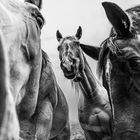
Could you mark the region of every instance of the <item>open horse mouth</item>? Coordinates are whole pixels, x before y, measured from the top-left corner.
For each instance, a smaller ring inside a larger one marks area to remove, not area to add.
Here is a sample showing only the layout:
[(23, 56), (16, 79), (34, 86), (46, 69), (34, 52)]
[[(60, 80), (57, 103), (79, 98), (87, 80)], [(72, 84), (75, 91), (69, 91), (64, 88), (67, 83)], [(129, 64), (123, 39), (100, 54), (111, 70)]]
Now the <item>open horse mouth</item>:
[(62, 65), (61, 64), (62, 71), (63, 69), (64, 76), (68, 79), (70, 79), (74, 81), (75, 82), (80, 82), (82, 79), (81, 75), (79, 74), (81, 73), (76, 73), (74, 70), (74, 68), (71, 68), (71, 71), (67, 70), (67, 68), (66, 68)]
[(80, 74), (78, 73), (79, 74), (71, 73), (64, 73), (64, 76), (68, 79), (70, 79), (74, 81), (75, 82), (81, 82), (82, 80), (82, 78)]

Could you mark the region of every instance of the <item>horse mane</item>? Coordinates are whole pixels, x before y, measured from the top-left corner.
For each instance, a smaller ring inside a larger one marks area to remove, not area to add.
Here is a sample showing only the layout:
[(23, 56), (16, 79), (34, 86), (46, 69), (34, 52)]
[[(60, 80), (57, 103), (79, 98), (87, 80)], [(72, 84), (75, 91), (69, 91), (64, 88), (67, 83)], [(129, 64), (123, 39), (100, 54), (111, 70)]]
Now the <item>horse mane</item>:
[(138, 13), (139, 15), (140, 13), (140, 5), (138, 5), (131, 8), (129, 8), (125, 11), (128, 13), (130, 13), (134, 11)]
[(45, 64), (45, 66), (49, 63), (50, 63), (49, 57), (46, 52), (42, 50), (42, 68)]
[(99, 55), (99, 59), (97, 65), (97, 74), (99, 78), (101, 77), (104, 70), (105, 64), (104, 64), (106, 60), (106, 57), (109, 52), (109, 48), (105, 45), (107, 45), (107, 40), (106, 40), (101, 44), (101, 48), (102, 48)]
[(79, 95), (80, 91), (80, 87), (79, 83), (75, 82), (72, 80), (70, 80), (71, 85), (74, 90), (75, 93)]
[[(40, 0), (40, 2), (38, 6), (39, 9), (43, 8), (42, 7), (42, 0)], [(34, 4), (33, 0), (25, 0), (25, 2), (28, 2)]]

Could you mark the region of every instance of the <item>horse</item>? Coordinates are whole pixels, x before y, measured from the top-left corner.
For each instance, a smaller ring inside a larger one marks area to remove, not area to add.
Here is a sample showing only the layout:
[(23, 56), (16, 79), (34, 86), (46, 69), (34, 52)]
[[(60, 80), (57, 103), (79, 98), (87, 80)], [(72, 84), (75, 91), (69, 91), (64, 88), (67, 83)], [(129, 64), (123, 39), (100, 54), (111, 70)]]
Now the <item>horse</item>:
[[(0, 40), (4, 45), (5, 49), (4, 50), (7, 55), (7, 64), (8, 82), (7, 87), (12, 96), (7, 93), (6, 98), (12, 98), (11, 101), (11, 108), (15, 108), (18, 115), (17, 125), (19, 119), (20, 127), (21, 131), (21, 127), (22, 121), (29, 119), (33, 114), (35, 112), (37, 101), (39, 86), (40, 75), (42, 62), (42, 55), (40, 39), (41, 30), (44, 24), (44, 19), (39, 10), (39, 5), (31, 4), (28, 2), (23, 2), (16, 0), (0, 0), (0, 8), (1, 10), (0, 15), (1, 19), (0, 26), (0, 35), (3, 39)], [(15, 115), (6, 117), (4, 123), (8, 123), (10, 119), (16, 120), (16, 112)], [(16, 126), (10, 126), (8, 129), (12, 131), (16, 131)], [(9, 110), (10, 103), (6, 106)], [(15, 106), (12, 105), (12, 101), (13, 103)], [(3, 139), (8, 139), (7, 137)], [(11, 127), (15, 127), (14, 129)]]
[[(29, 135), (25, 135), (24, 138), (27, 140), (31, 140), (35, 135), (37, 140), (70, 140), (70, 134), (69, 115), (69, 111), (67, 102), (63, 92), (62, 91), (58, 84), (50, 62), (49, 59), (48, 55), (42, 50), (42, 64), (40, 80), (39, 85), (39, 92), (37, 104), (35, 112), (28, 123), (27, 127), (29, 128), (28, 130), (28, 134), (30, 131), (30, 137)], [(36, 129), (34, 133), (32, 131), (34, 127)], [(30, 128), (29, 126), (30, 124)]]
[[(2, 31), (1, 33), (0, 31), (0, 109), (1, 113), (0, 114), (0, 139), (3, 140), (15, 140), (19, 139), (19, 124), (16, 112), (15, 106), (14, 99), (10, 90), (9, 85), (9, 75), (8, 70), (9, 72), (8, 65), (8, 58), (5, 43), (5, 42)], [(13, 128), (14, 125), (14, 130)]]
[(80, 43), (80, 46), (83, 52), (85, 53), (93, 59), (97, 61), (99, 60), (99, 56), (101, 49), (101, 47), (97, 46), (90, 45), (86, 44)]
[[(139, 86), (140, 80), (140, 47), (139, 49), (140, 43), (140, 24), (139, 26), (140, 18), (140, 7), (139, 5), (126, 10), (126, 11), (122, 10), (117, 4), (109, 2), (103, 2), (102, 4), (105, 10), (108, 19), (113, 27), (109, 36), (101, 45), (99, 56), (98, 65), (98, 69), (97, 69), (99, 76), (102, 76), (103, 82), (108, 90), (110, 97), (112, 100), (113, 110), (112, 115), (113, 113), (113, 140), (140, 140), (140, 119), (139, 121), (140, 115), (139, 111), (140, 109), (140, 94), (139, 96), (140, 90)], [(91, 51), (94, 48), (90, 48)]]
[(79, 121), (83, 129), (85, 134), (86, 140), (100, 140), (104, 139), (111, 138), (112, 131), (111, 126), (111, 115), (110, 104), (109, 102), (107, 93), (105, 89), (94, 76), (88, 63), (80, 47), (80, 44), (79, 39), (81, 38), (82, 34), (82, 29), (79, 25), (79, 27), (75, 36), (67, 36), (63, 38), (61, 33), (57, 29), (56, 36), (59, 43), (58, 48), (59, 53), (60, 65), (65, 77), (71, 81), (76, 90), (79, 90), (79, 94), (81, 91), (81, 93), (79, 97), (78, 110)]

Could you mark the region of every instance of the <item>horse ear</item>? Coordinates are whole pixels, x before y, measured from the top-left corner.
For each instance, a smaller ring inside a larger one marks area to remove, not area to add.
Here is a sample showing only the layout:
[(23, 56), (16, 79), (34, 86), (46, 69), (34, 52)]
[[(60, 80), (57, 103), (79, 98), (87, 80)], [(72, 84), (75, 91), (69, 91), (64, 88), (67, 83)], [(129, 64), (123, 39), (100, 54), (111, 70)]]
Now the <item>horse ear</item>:
[(94, 46), (83, 44), (80, 43), (80, 46), (84, 53), (86, 54), (95, 60), (98, 60), (101, 48), (96, 46)]
[(80, 25), (78, 29), (77, 30), (77, 31), (76, 35), (75, 35), (78, 40), (81, 38), (82, 34), (82, 29)]
[(107, 17), (108, 18), (110, 22), (113, 26), (116, 31), (118, 36), (126, 36), (130, 35), (130, 20), (128, 16), (119, 6), (114, 3), (108, 2), (103, 2), (102, 4), (105, 10)]
[(59, 43), (62, 38), (63, 38), (61, 33), (60, 33), (58, 29), (56, 33), (56, 37), (58, 41)]
[(35, 5), (40, 9), (41, 9), (42, 5), (42, 0), (25, 0), (25, 2), (27, 2), (31, 3)]

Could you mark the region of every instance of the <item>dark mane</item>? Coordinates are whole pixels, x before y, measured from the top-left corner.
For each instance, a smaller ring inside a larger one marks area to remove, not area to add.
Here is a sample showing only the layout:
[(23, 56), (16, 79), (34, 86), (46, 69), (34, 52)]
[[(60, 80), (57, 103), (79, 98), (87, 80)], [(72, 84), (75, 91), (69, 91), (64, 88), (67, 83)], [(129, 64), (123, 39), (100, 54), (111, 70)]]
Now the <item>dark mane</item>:
[(126, 10), (126, 14), (127, 12), (129, 16), (130, 16), (132, 24), (131, 27), (131, 31), (134, 33), (139, 34), (140, 32), (140, 23), (139, 25), (140, 21), (140, 5), (133, 7)]
[(109, 37), (104, 41), (103, 42), (101, 45), (101, 49), (102, 48), (99, 55), (99, 60), (97, 66), (97, 74), (99, 77), (100, 78), (101, 77), (103, 72), (105, 69), (105, 67), (107, 59), (108, 54), (111, 53), (117, 55), (117, 52), (120, 51), (116, 44), (114, 43), (117, 37), (116, 35), (112, 33), (110, 36), (111, 37)]
[(101, 77), (104, 70), (105, 63), (107, 54), (109, 53), (109, 48), (106, 47), (107, 41), (106, 43), (106, 39), (101, 46), (102, 46), (101, 52), (100, 52), (99, 56), (99, 60), (97, 64), (97, 74), (99, 78)]
[(45, 53), (42, 49), (42, 68), (45, 64), (45, 67), (49, 62), (50, 64), (49, 55), (48, 57), (47, 53)]

